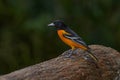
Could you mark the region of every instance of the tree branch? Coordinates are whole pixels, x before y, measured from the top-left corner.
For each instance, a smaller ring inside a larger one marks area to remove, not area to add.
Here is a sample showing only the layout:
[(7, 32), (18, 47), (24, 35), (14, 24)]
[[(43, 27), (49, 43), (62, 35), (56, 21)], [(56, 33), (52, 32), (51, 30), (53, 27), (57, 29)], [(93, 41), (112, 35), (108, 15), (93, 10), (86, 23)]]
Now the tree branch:
[(18, 70), (14, 72), (1, 76), (0, 75), (0, 80), (120, 80), (120, 53), (113, 49), (109, 47), (99, 46), (101, 45), (91, 45), (90, 48), (92, 49), (92, 53), (97, 57), (99, 61), (98, 62), (94, 62), (94, 61), (88, 54), (88, 53), (80, 49), (75, 50), (74, 53), (77, 53), (73, 55), (72, 54), (71, 58), (66, 58), (65, 56), (69, 54), (70, 50), (66, 51), (61, 55), (56, 58), (40, 63), (35, 65), (24, 68), (25, 69)]

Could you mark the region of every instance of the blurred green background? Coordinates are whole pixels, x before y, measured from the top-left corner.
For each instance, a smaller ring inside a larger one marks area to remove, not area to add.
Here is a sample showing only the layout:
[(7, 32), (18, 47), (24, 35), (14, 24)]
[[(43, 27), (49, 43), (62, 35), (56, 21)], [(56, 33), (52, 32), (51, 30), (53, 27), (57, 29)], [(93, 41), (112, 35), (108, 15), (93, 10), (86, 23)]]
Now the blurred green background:
[(87, 44), (98, 44), (108, 46), (114, 48), (119, 51), (120, 49), (120, 18), (120, 0), (0, 0), (0, 75), (5, 74), (25, 67), (31, 65), (50, 59), (55, 57), (59, 55), (66, 50), (71, 49), (61, 41), (60, 41), (56, 33), (55, 29), (47, 26), (48, 24), (57, 19), (63, 20), (66, 24), (67, 24), (76, 32), (82, 37)]

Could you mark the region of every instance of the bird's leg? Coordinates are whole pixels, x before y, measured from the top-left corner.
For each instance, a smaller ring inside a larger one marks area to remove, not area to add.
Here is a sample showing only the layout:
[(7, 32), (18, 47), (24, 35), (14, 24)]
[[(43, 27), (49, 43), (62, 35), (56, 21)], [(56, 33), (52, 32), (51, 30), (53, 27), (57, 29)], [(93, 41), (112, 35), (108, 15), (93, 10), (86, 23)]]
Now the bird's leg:
[(74, 51), (75, 47), (73, 45), (72, 48), (69, 53), (66, 57), (70, 58), (73, 53), (74, 55)]
[(77, 49), (74, 49), (73, 54), (77, 54)]
[(68, 55), (69, 59), (70, 58), (74, 51), (71, 49)]

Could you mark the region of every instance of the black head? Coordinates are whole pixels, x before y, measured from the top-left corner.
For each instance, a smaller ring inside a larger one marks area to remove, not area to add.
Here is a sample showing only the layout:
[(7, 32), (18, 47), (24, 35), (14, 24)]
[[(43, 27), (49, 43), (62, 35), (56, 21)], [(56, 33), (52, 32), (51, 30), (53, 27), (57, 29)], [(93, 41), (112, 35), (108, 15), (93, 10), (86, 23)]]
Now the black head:
[(48, 25), (48, 26), (52, 26), (57, 28), (58, 29), (65, 29), (67, 27), (64, 23), (63, 21), (57, 20), (49, 24)]

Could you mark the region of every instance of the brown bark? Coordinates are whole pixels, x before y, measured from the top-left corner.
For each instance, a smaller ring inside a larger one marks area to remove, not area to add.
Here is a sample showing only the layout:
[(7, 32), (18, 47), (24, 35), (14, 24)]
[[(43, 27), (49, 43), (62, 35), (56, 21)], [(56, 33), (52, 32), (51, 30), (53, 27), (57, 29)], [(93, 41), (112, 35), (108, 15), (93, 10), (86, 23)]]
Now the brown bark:
[(56, 58), (43, 62), (42, 63), (31, 66), (28, 67), (20, 70), (18, 70), (14, 72), (4, 75), (0, 77), (0, 80), (120, 80), (120, 53), (113, 49), (109, 47), (106, 47), (98, 45), (91, 45), (90, 48), (92, 49), (92, 53), (97, 57), (99, 61), (98, 62), (94, 62), (94, 61), (89, 55), (88, 57), (88, 53), (82, 50), (78, 49), (75, 52), (77, 53), (73, 55), (72, 54), (71, 58), (68, 58), (64, 57), (71, 51), (69, 50), (65, 52), (61, 55)]

